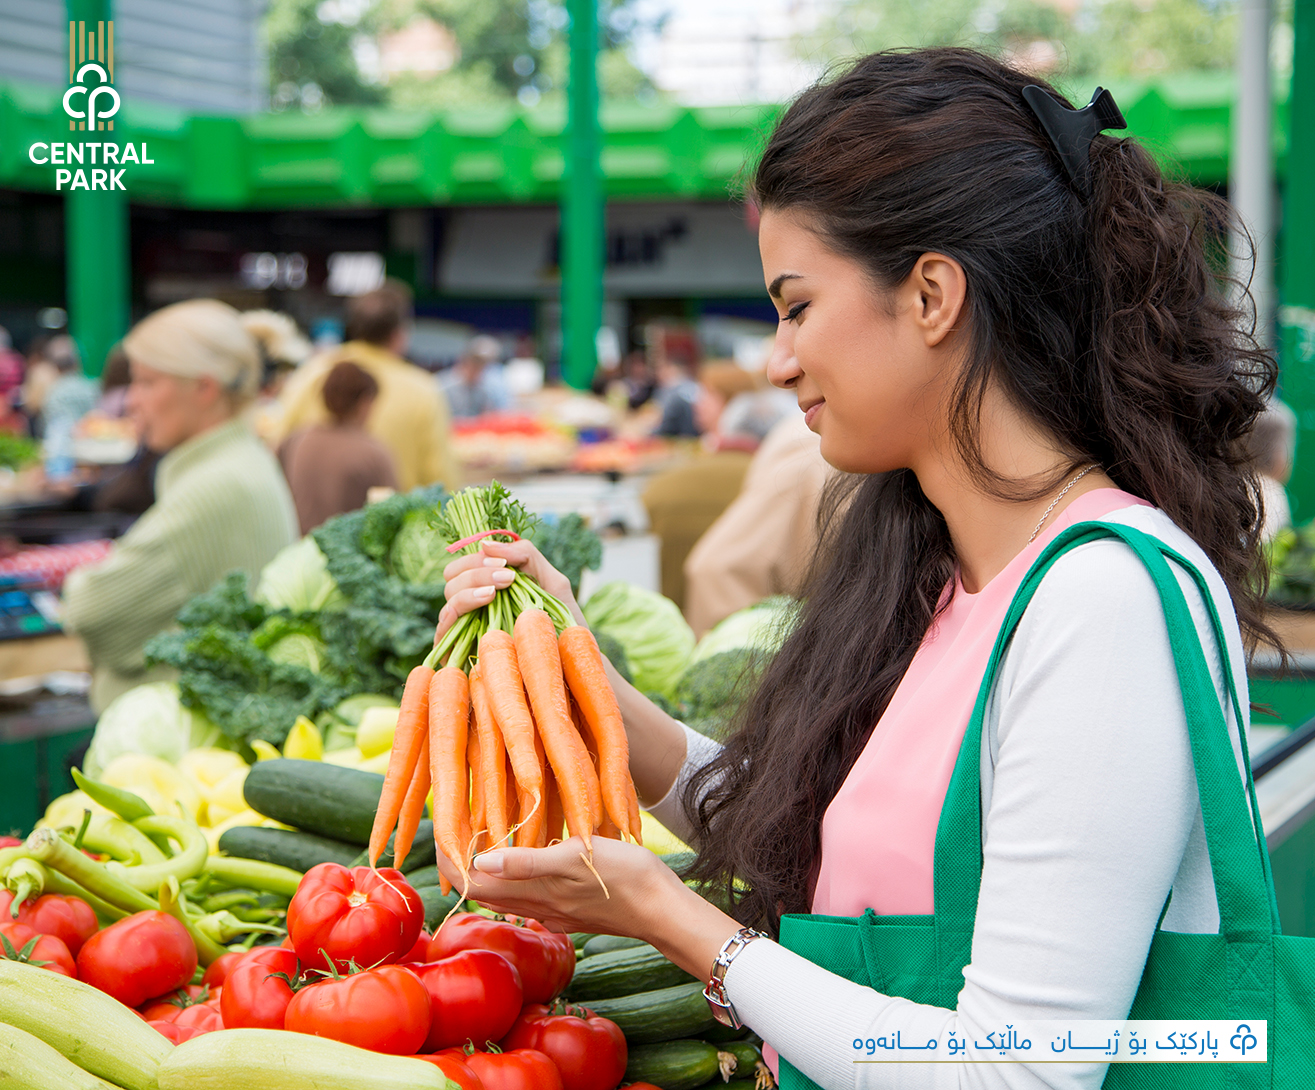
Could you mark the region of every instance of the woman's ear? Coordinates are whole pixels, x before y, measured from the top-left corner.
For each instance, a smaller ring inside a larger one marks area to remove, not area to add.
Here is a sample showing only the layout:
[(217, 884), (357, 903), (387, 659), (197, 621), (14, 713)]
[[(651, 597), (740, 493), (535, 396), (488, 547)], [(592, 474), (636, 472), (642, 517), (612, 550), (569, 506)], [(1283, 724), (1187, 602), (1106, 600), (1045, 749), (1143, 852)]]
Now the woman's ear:
[(958, 327), (961, 314), (965, 303), (967, 286), (965, 273), (959, 262), (942, 254), (932, 252), (924, 254), (919, 258), (909, 276), (907, 283), (916, 295), (915, 321), (921, 328), (928, 348), (936, 346)]

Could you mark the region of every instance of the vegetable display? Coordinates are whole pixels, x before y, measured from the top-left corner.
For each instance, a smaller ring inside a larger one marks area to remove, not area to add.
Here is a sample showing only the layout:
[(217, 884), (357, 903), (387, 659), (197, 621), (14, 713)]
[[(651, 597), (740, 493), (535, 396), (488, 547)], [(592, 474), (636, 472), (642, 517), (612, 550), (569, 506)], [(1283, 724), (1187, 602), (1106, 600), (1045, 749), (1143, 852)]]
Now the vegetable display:
[[(509, 586), (495, 591), (489, 603), (458, 618), (423, 662), (411, 670), (403, 693), (389, 765), (369, 841), (369, 861), (374, 866), (395, 828), (398, 845), (412, 844), (424, 796), (433, 788), (435, 845), (467, 880), (474, 852), (505, 842), (534, 848), (568, 836), (579, 837), (590, 854), (593, 834), (642, 841), (638, 803), (629, 771), (627, 743), (619, 711), (592, 633), (574, 623), (567, 608), (521, 571), (514, 571)], [(476, 552), (483, 538), (517, 538), (532, 531), (536, 520), (496, 481), (487, 487), (466, 489), (449, 500), (435, 524), (449, 554)]]

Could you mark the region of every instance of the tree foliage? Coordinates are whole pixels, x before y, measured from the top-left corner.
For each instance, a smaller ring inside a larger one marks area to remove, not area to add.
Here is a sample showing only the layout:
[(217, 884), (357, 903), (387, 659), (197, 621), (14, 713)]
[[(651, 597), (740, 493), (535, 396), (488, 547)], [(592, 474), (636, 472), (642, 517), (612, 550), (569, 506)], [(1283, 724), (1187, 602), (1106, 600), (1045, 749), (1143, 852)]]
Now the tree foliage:
[(902, 0), (838, 0), (813, 33), (798, 42), (799, 51), (813, 60), (829, 61), (886, 48), (964, 45), (980, 48), (1047, 75), (1080, 79), (1152, 76), (1173, 71), (1230, 68), (1234, 61), (1237, 31), (1236, 0), (1083, 0), (1073, 5), (1044, 0), (927, 0), (915, 5)]

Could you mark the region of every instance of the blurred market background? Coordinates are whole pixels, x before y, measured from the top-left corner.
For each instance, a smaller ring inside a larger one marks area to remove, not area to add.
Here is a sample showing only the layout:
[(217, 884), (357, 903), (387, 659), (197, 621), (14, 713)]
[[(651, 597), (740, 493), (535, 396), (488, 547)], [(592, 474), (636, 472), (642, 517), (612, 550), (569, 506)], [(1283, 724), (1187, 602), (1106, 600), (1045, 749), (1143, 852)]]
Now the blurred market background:
[[(1289, 672), (1263, 647), (1254, 658), (1252, 752), (1286, 930), (1315, 936), (1315, 695), (1315, 281), (1315, 0), (558, 0), (0, 0), (0, 832), (26, 828), (70, 790), (73, 762), (140, 792), (182, 798), (215, 829), (258, 819), (241, 801), (241, 775), (263, 746), (373, 768), (388, 755), (387, 710), (431, 630), (441, 592), (417, 514), (447, 489), (498, 479), (543, 520), (542, 547), (575, 575), (591, 623), (639, 684), (703, 730), (720, 731), (782, 629), (811, 541), (811, 513), (828, 472), (790, 399), (768, 389), (762, 373), (777, 317), (762, 287), (754, 213), (737, 186), (785, 102), (832, 66), (869, 49), (951, 43), (983, 48), (1050, 79), (1084, 102), (1098, 84), (1111, 88), (1134, 134), (1177, 176), (1229, 197), (1251, 236), (1220, 240), (1221, 264), (1249, 281), (1259, 336), (1280, 356), (1282, 391), (1252, 451), (1272, 510), (1274, 624), (1294, 653)], [(262, 348), (261, 392), (244, 417), (286, 470), (304, 539), (192, 601), (151, 648), (151, 667), (108, 702), (91, 689), (96, 648), (61, 627), (61, 591), (71, 572), (95, 572), (154, 501), (155, 463), (126, 407), (126, 357), (115, 347), (132, 325), (163, 306), (213, 298), (235, 307)], [(378, 440), (382, 469), (367, 510), (309, 500), (292, 447), (333, 406), (325, 374), (348, 361), (380, 380), (338, 371), (344, 416)], [(139, 148), (120, 190), (56, 186), (50, 144), (95, 140)], [(67, 119), (67, 94), (86, 60), (102, 63), (122, 106), (93, 136)], [(395, 406), (399, 396), (424, 417), (425, 453)], [(342, 668), (346, 627), (363, 632), (354, 672)], [(203, 775), (200, 752), (235, 750)]]

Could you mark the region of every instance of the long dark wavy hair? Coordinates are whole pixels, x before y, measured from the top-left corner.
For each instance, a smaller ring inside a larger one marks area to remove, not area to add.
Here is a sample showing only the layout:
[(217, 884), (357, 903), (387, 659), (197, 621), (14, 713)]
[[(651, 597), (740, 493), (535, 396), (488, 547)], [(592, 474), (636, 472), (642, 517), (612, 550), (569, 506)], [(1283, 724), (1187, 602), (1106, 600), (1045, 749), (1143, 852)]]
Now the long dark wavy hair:
[[(1261, 618), (1258, 499), (1239, 443), (1273, 391), (1276, 367), (1254, 339), (1254, 319), (1230, 301), (1206, 254), (1235, 220), (1221, 199), (1168, 180), (1136, 140), (1099, 135), (1090, 149), (1094, 192), (1088, 202), (1078, 194), (1021, 91), (1033, 82), (1072, 105), (1043, 82), (971, 50), (939, 49), (874, 54), (804, 92), (784, 114), (761, 156), (750, 194), (762, 208), (799, 215), (832, 250), (859, 263), (880, 292), (900, 285), (926, 251), (944, 253), (961, 263), (967, 278), (965, 356), (950, 405), (950, 426), (959, 452), (989, 492), (1021, 500), (1045, 495), (1082, 464), (1097, 462), (1120, 488), (1159, 506), (1201, 546), (1226, 582), (1247, 641), (1270, 636)], [(694, 776), (685, 799), (701, 847), (692, 875), (725, 893), (740, 920), (775, 932), (781, 913), (807, 912), (819, 862), (821, 818), (875, 727), (946, 596), (957, 562), (945, 521), (908, 469), (845, 480), (822, 507), (821, 542), (796, 629), (767, 669), (718, 759)], [(1072, 460), (1044, 480), (1009, 481), (984, 464), (977, 441), (982, 395), (993, 386), (1058, 442)]]

